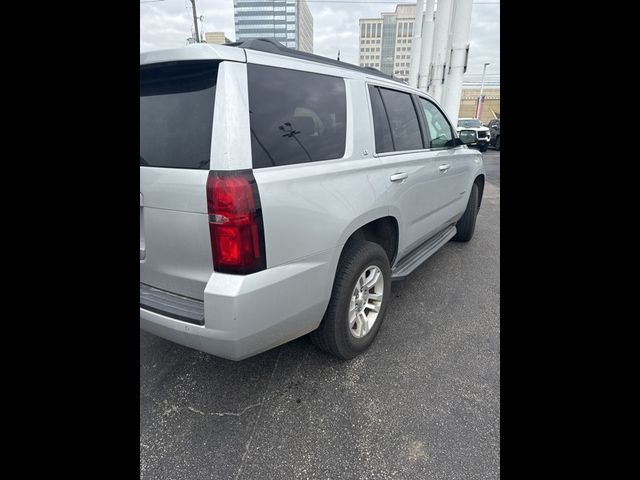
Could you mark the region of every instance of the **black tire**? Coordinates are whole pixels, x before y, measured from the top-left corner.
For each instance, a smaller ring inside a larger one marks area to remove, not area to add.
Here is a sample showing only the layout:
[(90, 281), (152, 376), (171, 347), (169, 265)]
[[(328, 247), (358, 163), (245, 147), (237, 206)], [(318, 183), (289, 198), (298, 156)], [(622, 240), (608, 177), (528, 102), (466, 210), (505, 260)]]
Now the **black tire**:
[(475, 229), (476, 219), (478, 211), (479, 199), (479, 190), (477, 185), (474, 182), (466, 209), (463, 215), (456, 224), (457, 233), (451, 240), (462, 242), (468, 242), (473, 236)]
[(483, 143), (485, 144), (479, 146), (479, 151), (482, 152), (486, 152), (488, 147), (486, 143)]
[(496, 139), (495, 146), (495, 150), (500, 151), (500, 137), (499, 135)]
[[(315, 345), (326, 352), (345, 360), (351, 359), (366, 350), (374, 340), (384, 319), (390, 298), (391, 282), (391, 271), (388, 257), (384, 249), (378, 244), (362, 240), (352, 240), (345, 248), (338, 266), (334, 282), (331, 299), (319, 328), (310, 334), (310, 338)], [(371, 265), (377, 266), (383, 274), (383, 295), (379, 313), (370, 331), (361, 338), (357, 338), (350, 333), (348, 322), (348, 310), (354, 289), (359, 278), (363, 271)]]

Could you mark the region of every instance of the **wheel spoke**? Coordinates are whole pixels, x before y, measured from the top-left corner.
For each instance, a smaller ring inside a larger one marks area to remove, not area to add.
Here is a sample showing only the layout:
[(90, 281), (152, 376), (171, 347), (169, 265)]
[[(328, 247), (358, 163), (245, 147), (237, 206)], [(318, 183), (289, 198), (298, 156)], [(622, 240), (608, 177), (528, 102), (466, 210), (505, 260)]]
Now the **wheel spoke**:
[[(353, 329), (355, 324), (356, 324), (357, 318), (355, 311), (353, 312), (354, 313), (350, 312), (349, 319), (349, 328), (352, 329)], [(357, 326), (356, 327), (357, 329)]]
[(368, 278), (365, 284), (365, 287), (370, 289), (371, 288), (375, 285), (380, 277), (381, 273), (377, 268), (373, 271), (373, 272)]
[(362, 336), (367, 334), (369, 329), (368, 326), (368, 321), (366, 314), (362, 311), (358, 313), (358, 317), (360, 325), (359, 334)]
[(375, 304), (370, 302), (365, 305), (365, 309), (368, 309), (374, 312), (379, 312), (380, 306), (380, 304)]
[(382, 299), (383, 294), (381, 293), (370, 293), (369, 296), (369, 300), (377, 301), (381, 301)]

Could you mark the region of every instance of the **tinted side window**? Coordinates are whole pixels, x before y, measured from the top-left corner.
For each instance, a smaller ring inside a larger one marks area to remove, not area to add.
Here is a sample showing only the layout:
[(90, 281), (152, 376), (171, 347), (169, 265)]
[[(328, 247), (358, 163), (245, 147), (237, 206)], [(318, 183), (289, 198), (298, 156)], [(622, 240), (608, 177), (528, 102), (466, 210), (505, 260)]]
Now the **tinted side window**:
[(430, 137), (430, 148), (454, 147), (452, 128), (444, 116), (436, 106), (431, 102), (423, 98), (420, 98), (420, 102), (425, 114), (427, 127)]
[(380, 96), (379, 89), (373, 86), (368, 86), (371, 101), (373, 118), (376, 153), (390, 152), (394, 150), (393, 141), (391, 135), (391, 131), (388, 119)]
[(248, 65), (249, 103), (253, 167), (257, 168), (342, 158), (345, 151), (346, 129), (346, 99), (344, 79), (336, 77), (260, 65)]
[(209, 169), (215, 91), (218, 68), (217, 62), (203, 61), (173, 63), (165, 64), (144, 65), (140, 67), (140, 166), (195, 169)]
[(391, 128), (393, 143), (396, 151), (415, 150), (424, 148), (417, 116), (410, 94), (384, 88), (379, 88), (388, 117)]

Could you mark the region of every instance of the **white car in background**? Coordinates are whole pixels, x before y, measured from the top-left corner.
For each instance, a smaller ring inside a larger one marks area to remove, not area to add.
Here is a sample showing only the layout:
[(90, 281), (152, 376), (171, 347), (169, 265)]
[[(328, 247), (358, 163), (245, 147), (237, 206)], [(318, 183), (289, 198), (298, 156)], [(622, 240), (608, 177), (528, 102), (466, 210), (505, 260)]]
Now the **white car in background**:
[[(481, 152), (486, 152), (490, 139), (490, 129), (483, 126), (482, 122), (478, 119), (472, 118), (459, 118), (457, 125), (457, 132), (461, 139), (464, 139), (468, 146), (477, 146)], [(469, 142), (464, 138), (475, 134), (475, 141)]]

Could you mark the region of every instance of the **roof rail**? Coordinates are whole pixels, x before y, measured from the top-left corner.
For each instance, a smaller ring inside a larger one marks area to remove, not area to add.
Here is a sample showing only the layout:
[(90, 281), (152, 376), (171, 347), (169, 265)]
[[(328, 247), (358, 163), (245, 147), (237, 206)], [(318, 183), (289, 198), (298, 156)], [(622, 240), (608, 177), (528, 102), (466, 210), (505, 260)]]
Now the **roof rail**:
[(279, 42), (271, 38), (252, 38), (227, 44), (224, 46), (230, 46), (266, 52), (301, 59), (307, 60), (361, 72), (366, 74), (373, 75), (400, 82), (401, 83), (406, 83), (390, 75), (386, 74), (372, 67), (362, 67), (310, 53), (304, 52), (286, 47)]

